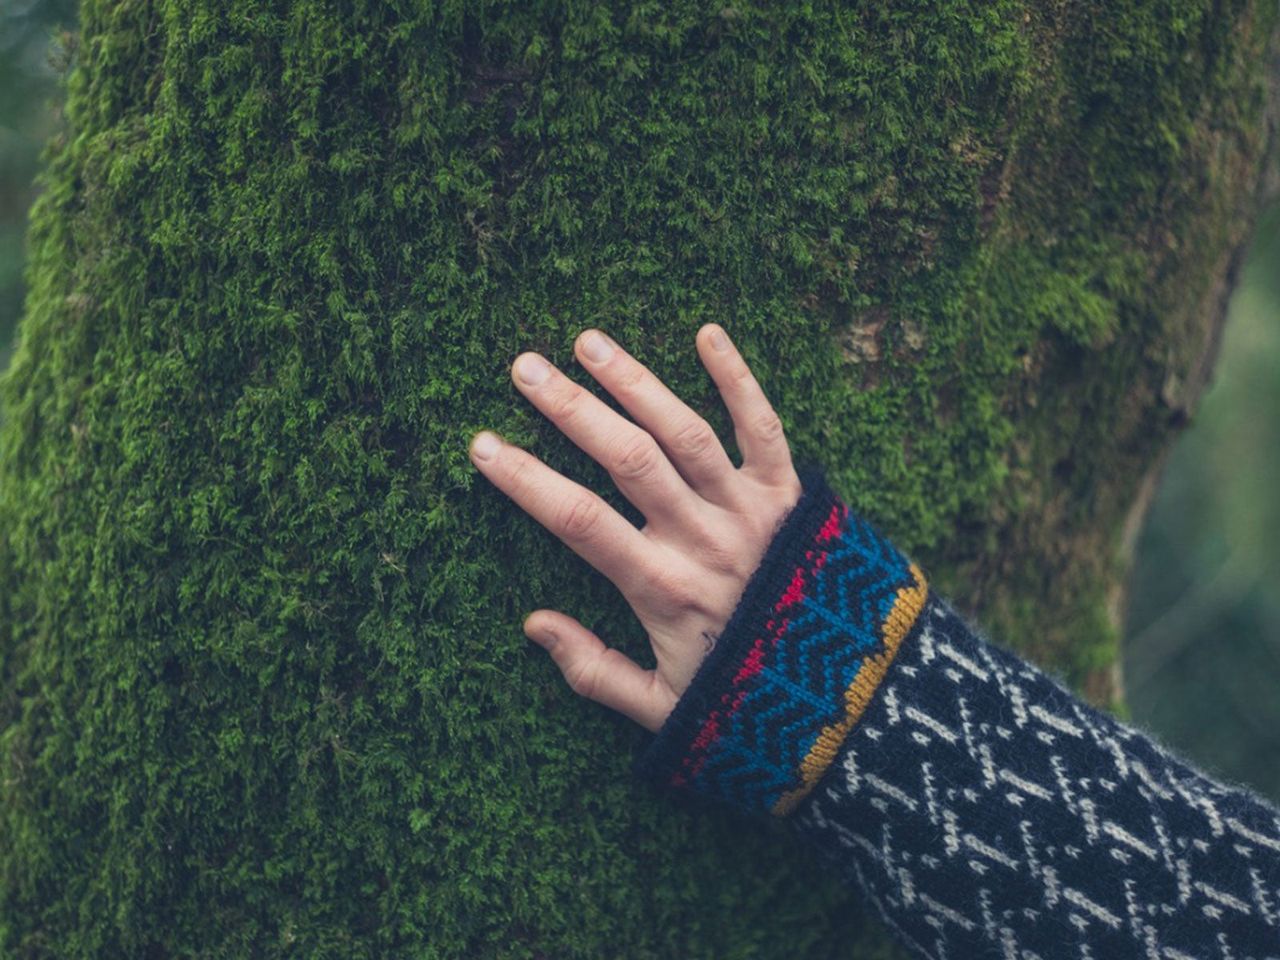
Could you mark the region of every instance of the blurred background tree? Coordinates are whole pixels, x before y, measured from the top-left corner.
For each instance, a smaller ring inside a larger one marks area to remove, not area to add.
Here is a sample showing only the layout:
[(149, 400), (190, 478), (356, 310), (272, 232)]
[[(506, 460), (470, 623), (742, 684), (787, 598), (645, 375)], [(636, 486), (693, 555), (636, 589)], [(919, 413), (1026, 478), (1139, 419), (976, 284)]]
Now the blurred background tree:
[(3, 0), (0, 4), (0, 371), (7, 365), (12, 335), (22, 306), (23, 291), (24, 239), (27, 212), (34, 195), (33, 183), (40, 152), (58, 120), (54, 32), (58, 26), (74, 26), (75, 0)]
[(1280, 800), (1280, 210), (1272, 210), (1262, 221), (1228, 315), (1215, 381), (1204, 397), (1190, 428), (1173, 449), (1141, 536), (1131, 579), (1124, 670), (1128, 701), (1134, 718), (1160, 733), (1165, 740), (1223, 776), (1252, 784)]

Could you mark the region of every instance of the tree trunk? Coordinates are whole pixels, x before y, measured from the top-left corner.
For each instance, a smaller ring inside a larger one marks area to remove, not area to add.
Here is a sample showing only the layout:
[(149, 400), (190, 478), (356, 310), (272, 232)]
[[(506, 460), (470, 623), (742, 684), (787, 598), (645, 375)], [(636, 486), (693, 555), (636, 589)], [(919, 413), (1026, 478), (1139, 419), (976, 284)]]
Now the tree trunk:
[(640, 520), (603, 472), (521, 398), (507, 372), (518, 351), (538, 348), (586, 385), (570, 346), (584, 326), (601, 325), (731, 438), (733, 433), (692, 347), (698, 325), (716, 319), (735, 335), (783, 417), (796, 455), (826, 463), (834, 486), (892, 535), (998, 641), (1038, 658), (1102, 703), (1117, 704), (1115, 606), (1127, 512), (1206, 380), (1228, 285), (1253, 218), (1273, 137), (1274, 1), (871, 3), (857, 9), (723, 3), (445, 5), (302, 0), (84, 0), (62, 131), (51, 146), (30, 233), (29, 301), (4, 395), (0, 488), (0, 952), (19, 957), (876, 957), (893, 955), (879, 931), (781, 830), (675, 804), (630, 780), (629, 760), (649, 734), (571, 694), (519, 625), (534, 606), (563, 608), (645, 663), (648, 644), (616, 589), (478, 476), (465, 452), (475, 430), (493, 427)]

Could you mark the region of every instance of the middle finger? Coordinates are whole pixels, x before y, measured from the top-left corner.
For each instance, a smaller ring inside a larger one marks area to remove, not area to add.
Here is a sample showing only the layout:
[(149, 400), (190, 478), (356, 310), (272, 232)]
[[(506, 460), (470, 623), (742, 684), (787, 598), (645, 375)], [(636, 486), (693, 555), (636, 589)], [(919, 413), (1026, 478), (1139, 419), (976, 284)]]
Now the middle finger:
[(621, 491), (644, 515), (649, 522), (686, 524), (695, 519), (700, 499), (685, 482), (652, 436), (611, 409), (597, 397), (570, 379), (537, 353), (527, 352), (518, 356), (513, 366), (513, 379), (523, 394), (577, 445), (607, 469)]
[(578, 336), (575, 347), (580, 360), (638, 422), (649, 430), (669, 455), (675, 468), (701, 497), (714, 503), (732, 502), (732, 488), (737, 478), (736, 469), (711, 425), (673, 393), (656, 375), (601, 331), (591, 329)]

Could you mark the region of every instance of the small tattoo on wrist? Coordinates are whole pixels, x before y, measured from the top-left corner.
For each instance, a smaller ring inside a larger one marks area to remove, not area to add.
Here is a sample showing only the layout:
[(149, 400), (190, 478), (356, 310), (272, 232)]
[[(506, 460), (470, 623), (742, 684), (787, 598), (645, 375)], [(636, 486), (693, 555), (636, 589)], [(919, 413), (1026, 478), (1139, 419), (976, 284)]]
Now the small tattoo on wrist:
[(704, 642), (705, 648), (704, 652), (708, 653), (713, 649), (719, 638), (718, 635), (710, 631), (703, 631), (702, 635)]

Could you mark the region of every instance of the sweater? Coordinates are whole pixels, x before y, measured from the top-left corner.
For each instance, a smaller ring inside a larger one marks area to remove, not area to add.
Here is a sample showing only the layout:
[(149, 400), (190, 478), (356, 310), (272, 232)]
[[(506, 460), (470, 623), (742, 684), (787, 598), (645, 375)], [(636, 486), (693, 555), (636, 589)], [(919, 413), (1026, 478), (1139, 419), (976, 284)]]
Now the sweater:
[(804, 492), (775, 533), (724, 630), (665, 723), (635, 761), (635, 774), (662, 786), (757, 817), (783, 820), (836, 875), (857, 889), (916, 957), (1113, 960), (1277, 960), (1280, 956), (1280, 813), (1256, 795), (1206, 776), (1149, 737), (1075, 697), (1045, 672), (986, 639), (928, 586), (923, 573), (833, 492), (816, 464), (799, 469)]

